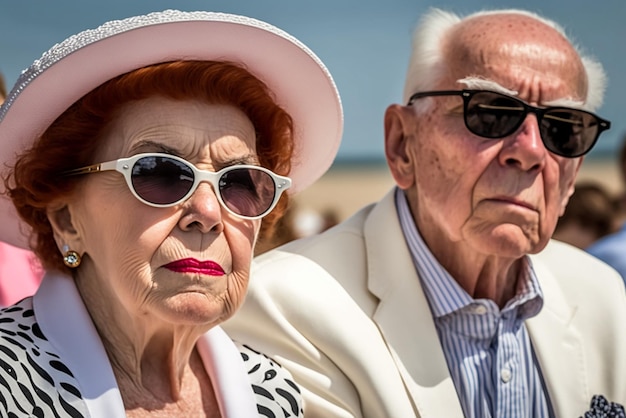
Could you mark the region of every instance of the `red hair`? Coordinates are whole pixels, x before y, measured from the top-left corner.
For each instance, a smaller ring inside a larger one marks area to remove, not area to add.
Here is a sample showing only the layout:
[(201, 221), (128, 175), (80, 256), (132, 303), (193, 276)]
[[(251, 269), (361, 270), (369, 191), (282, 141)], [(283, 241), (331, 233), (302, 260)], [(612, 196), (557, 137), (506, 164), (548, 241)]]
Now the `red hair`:
[[(46, 269), (67, 270), (58, 251), (46, 210), (56, 200), (72, 193), (80, 177), (59, 179), (60, 172), (96, 163), (93, 159), (104, 131), (116, 117), (117, 110), (127, 103), (155, 96), (161, 96), (177, 100), (200, 100), (208, 103), (233, 105), (243, 111), (252, 122), (256, 130), (257, 152), (260, 164), (281, 175), (286, 175), (290, 172), (293, 147), (293, 123), (291, 117), (275, 103), (271, 93), (265, 84), (239, 65), (226, 62), (194, 61), (178, 61), (148, 66), (111, 79), (93, 90), (75, 103), (54, 121), (33, 146), (18, 158), (13, 171), (5, 180), (8, 193), (21, 217), (32, 229), (31, 246)], [(288, 205), (288, 196), (284, 193), (277, 207), (263, 219), (259, 238), (270, 236), (276, 223)]]

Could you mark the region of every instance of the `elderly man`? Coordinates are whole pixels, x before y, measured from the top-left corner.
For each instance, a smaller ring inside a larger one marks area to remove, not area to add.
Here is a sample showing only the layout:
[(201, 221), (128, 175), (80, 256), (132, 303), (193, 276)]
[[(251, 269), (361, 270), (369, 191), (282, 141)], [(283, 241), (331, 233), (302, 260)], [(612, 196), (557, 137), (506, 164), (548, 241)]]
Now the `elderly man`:
[(405, 105), (391, 105), (385, 113), (385, 153), (396, 187), (377, 204), (364, 208), (347, 221), (319, 236), (294, 242), (258, 258), (245, 308), (227, 327), (236, 337), (274, 356), (291, 371), (304, 390), (306, 417), (434, 418), (467, 417), (582, 417), (595, 394), (622, 404), (626, 399), (626, 296), (618, 273), (578, 249), (549, 240), (570, 195), (583, 157), (610, 123), (591, 113), (601, 102), (605, 79), (600, 64), (581, 55), (556, 24), (528, 12), (512, 10), (477, 13), (464, 18), (433, 9), (416, 29), (405, 89)]

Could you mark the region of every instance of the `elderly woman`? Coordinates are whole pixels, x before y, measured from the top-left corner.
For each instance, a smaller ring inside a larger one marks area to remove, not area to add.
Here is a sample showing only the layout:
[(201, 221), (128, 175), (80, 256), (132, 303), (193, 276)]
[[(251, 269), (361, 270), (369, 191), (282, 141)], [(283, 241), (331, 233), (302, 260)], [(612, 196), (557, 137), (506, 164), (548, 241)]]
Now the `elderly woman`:
[(332, 78), (317, 57), (301, 43), (273, 26), (245, 17), (213, 13), (168, 11), (112, 22), (72, 37), (55, 46), (23, 73), (0, 111), (0, 166), (12, 167), (4, 174), (7, 199), (0, 200), (0, 238), (11, 244), (32, 247), (48, 272), (36, 294), (0, 312), (0, 416), (90, 416), (95, 417), (143, 416), (196, 417), (302, 416), (300, 393), (286, 370), (251, 347), (238, 346), (217, 326), (236, 312), (246, 293), (254, 245), (258, 237), (268, 233), (287, 205), (285, 190), (298, 191), (315, 181), (331, 164), (339, 144), (342, 126), (341, 106)]

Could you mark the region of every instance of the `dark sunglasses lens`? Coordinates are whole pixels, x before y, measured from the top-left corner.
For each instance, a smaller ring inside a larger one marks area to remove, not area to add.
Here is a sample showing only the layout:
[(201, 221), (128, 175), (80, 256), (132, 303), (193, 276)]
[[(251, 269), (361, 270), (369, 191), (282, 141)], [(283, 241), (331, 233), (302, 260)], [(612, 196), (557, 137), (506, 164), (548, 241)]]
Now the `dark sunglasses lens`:
[(598, 126), (599, 122), (595, 116), (586, 112), (567, 109), (549, 109), (544, 115), (541, 124), (541, 135), (544, 141), (546, 148), (552, 152), (565, 157), (576, 157), (584, 154), (592, 148), (598, 135)]
[(219, 180), (219, 187), (221, 196), (224, 203), (229, 209), (235, 213), (243, 216), (254, 217), (264, 214), (270, 208), (273, 203), (275, 195), (275, 184), (271, 176), (267, 173), (258, 169), (246, 168), (237, 168), (224, 173)]
[(175, 203), (184, 197), (188, 192), (192, 186), (194, 181), (194, 174), (190, 167), (183, 163), (168, 157), (154, 156), (150, 156), (141, 158), (133, 165), (131, 177), (134, 191), (142, 198), (150, 203), (164, 205)]
[(473, 133), (479, 136), (487, 138), (501, 138), (514, 132), (519, 126), (524, 119), (525, 111), (524, 107), (517, 101), (507, 96), (491, 92), (477, 92), (472, 95), (466, 105), (465, 112), (465, 122), (468, 129)]

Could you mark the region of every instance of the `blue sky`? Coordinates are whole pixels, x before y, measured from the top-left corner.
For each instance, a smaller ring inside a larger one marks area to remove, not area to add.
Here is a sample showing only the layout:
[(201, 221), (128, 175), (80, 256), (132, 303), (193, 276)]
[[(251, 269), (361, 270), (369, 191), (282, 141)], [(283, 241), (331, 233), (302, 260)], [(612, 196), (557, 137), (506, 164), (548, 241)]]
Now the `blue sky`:
[(609, 77), (609, 88), (605, 97), (605, 103), (598, 113), (612, 121), (614, 127), (602, 136), (591, 157), (613, 156), (626, 129), (626, 0), (585, 1), (581, 0), (528, 0), (524, 1), (504, 0), (483, 1), (473, 0), (412, 1), (406, 0), (316, 0), (310, 1), (284, 0), (110, 0), (95, 2), (81, 0), (4, 0), (0, 5), (0, 70), (11, 87), (20, 72), (52, 45), (79, 31), (97, 26), (105, 21), (170, 8), (227, 12), (246, 15), (269, 22), (294, 35), (310, 47), (324, 61), (334, 77), (342, 97), (345, 114), (345, 131), (337, 161), (382, 160), (383, 113), (388, 104), (401, 101), (403, 83), (408, 58), (411, 32), (421, 13), (432, 7), (438, 7), (464, 14), (486, 8), (520, 7), (535, 11), (562, 24), (570, 36), (588, 52), (598, 58), (604, 65)]

